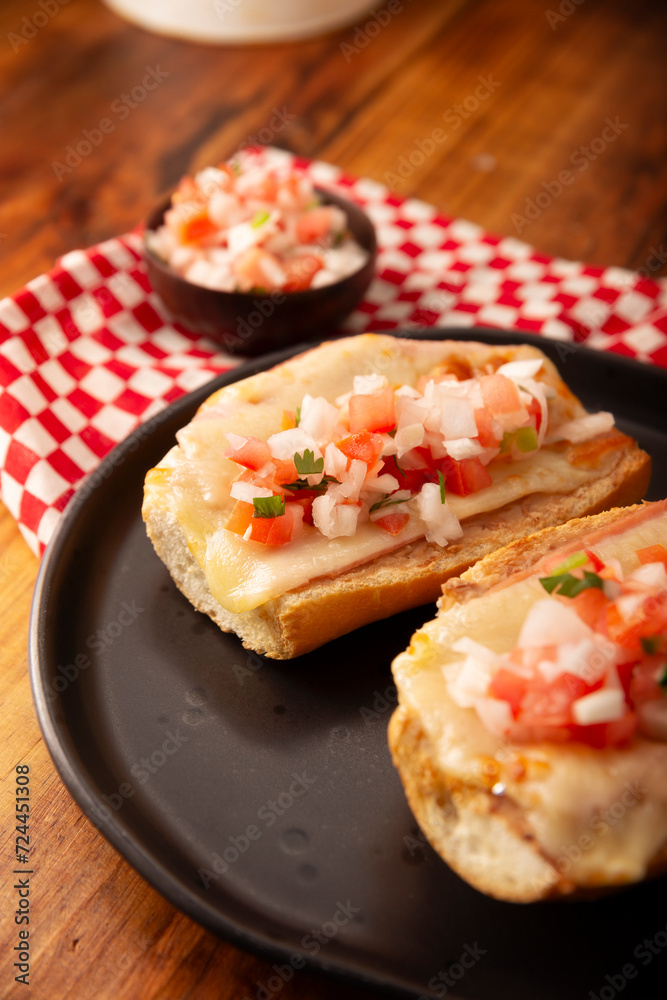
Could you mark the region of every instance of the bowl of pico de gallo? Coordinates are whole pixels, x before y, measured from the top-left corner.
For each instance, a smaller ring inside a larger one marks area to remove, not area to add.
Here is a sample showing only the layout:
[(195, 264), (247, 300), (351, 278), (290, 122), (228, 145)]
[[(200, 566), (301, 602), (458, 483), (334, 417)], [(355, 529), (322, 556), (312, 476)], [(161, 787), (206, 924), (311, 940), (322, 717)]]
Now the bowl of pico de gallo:
[(150, 283), (174, 320), (221, 343), (232, 354), (257, 355), (332, 332), (360, 303), (374, 275), (378, 245), (373, 224), (359, 205), (332, 192), (313, 185), (303, 172), (228, 161), (183, 178), (173, 193), (150, 214), (144, 230), (145, 257)]

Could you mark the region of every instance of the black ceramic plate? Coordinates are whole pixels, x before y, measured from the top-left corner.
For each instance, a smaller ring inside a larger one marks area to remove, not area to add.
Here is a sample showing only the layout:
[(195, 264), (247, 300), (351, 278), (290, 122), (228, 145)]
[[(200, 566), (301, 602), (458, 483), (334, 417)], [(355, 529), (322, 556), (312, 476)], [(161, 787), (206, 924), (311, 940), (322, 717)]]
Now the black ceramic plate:
[[(63, 780), (80, 807), (124, 857), (172, 903), (221, 936), (269, 958), (275, 967), (263, 987), (275, 993), (303, 965), (391, 992), (492, 1000), (606, 1000), (620, 993), (623, 1000), (654, 1000), (665, 995), (666, 911), (664, 880), (641, 885), (597, 902), (517, 906), (490, 900), (464, 884), (423, 842), (409, 811), (387, 749), (386, 728), (395, 700), (389, 662), (434, 609), (429, 606), (362, 629), (294, 662), (279, 663), (244, 651), (237, 638), (223, 634), (180, 595), (147, 540), (140, 516), (143, 475), (172, 445), (175, 433), (212, 389), (275, 363), (274, 356), (241, 368), (180, 400), (119, 447), (69, 506), (43, 560), (34, 600), (30, 653), (34, 698), (47, 745)], [(411, 336), (536, 342), (552, 355), (570, 386), (592, 408), (613, 409), (619, 424), (654, 455), (651, 499), (667, 496), (667, 373), (617, 357), (540, 339), (490, 331), (410, 331)]]

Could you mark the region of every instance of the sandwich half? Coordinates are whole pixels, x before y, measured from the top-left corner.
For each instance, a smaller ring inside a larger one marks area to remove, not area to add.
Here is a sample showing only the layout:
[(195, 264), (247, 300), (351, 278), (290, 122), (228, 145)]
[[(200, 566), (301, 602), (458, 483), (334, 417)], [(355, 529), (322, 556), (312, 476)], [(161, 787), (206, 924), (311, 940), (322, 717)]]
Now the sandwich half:
[(211, 616), (224, 631), (236, 632), (246, 647), (280, 660), (298, 656), (362, 625), (437, 600), (442, 583), (493, 550), (542, 527), (640, 499), (648, 486), (651, 460), (632, 439), (615, 429), (611, 413), (588, 415), (544, 353), (529, 345), (497, 346), (475, 342), (414, 340), (375, 333), (326, 342), (265, 371), (221, 388), (205, 402), (160, 463), (146, 475), (142, 516), (153, 545), (180, 589), (197, 609)]
[(400, 699), (389, 725), (389, 745), (414, 815), (432, 846), (454, 870), (479, 891), (509, 902), (530, 902), (556, 896), (597, 893), (602, 889), (638, 882), (667, 868), (667, 501), (608, 511), (537, 532), (487, 556), (457, 579), (445, 584), (436, 617), (415, 633), (409, 647), (391, 665)]

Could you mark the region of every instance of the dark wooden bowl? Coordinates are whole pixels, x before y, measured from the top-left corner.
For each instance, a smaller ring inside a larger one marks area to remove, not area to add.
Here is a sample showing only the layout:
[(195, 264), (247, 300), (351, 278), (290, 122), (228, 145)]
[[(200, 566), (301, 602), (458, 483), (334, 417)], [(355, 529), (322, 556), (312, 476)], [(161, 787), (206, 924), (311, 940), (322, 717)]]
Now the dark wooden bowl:
[[(253, 356), (279, 349), (301, 341), (318, 338), (335, 328), (353, 311), (362, 299), (374, 275), (377, 253), (376, 233), (370, 219), (358, 205), (330, 192), (317, 188), (318, 193), (324, 203), (338, 206), (346, 212), (350, 231), (360, 246), (368, 252), (368, 260), (363, 267), (346, 278), (324, 287), (289, 293), (227, 292), (207, 288), (188, 281), (171, 269), (145, 245), (145, 256), (150, 284), (174, 319), (193, 331), (205, 334), (220, 343), (229, 353)], [(170, 203), (170, 198), (153, 210), (146, 222), (146, 231), (158, 229)]]

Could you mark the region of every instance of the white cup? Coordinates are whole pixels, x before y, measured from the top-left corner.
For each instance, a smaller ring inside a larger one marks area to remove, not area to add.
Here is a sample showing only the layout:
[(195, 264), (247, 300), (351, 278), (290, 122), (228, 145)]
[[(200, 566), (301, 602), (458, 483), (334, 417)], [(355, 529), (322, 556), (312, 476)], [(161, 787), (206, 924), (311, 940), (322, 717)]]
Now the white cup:
[(256, 43), (297, 40), (334, 30), (354, 21), (371, 7), (372, 0), (103, 0), (114, 12), (142, 27), (158, 33), (206, 43)]

